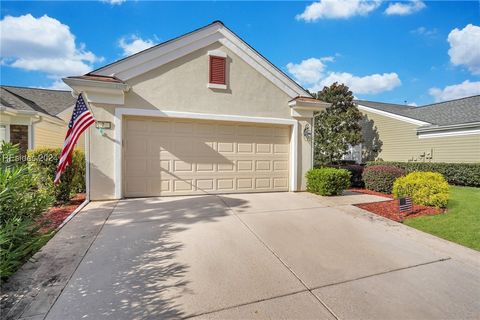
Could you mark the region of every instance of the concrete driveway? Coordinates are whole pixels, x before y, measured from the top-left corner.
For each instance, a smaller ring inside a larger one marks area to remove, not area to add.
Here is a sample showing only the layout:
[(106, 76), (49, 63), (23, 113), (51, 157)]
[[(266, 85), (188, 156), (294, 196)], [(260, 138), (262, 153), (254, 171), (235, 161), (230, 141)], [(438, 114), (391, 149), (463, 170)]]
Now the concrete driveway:
[(374, 216), (354, 207), (350, 203), (382, 200), (376, 197), (352, 195), (334, 198), (323, 198), (304, 193), (269, 193), (259, 194), (134, 199), (119, 201), (63, 291), (47, 314), (47, 319), (107, 319), (224, 318), (323, 319), (463, 319), (480, 317), (480, 265), (478, 253), (419, 232), (399, 224)]

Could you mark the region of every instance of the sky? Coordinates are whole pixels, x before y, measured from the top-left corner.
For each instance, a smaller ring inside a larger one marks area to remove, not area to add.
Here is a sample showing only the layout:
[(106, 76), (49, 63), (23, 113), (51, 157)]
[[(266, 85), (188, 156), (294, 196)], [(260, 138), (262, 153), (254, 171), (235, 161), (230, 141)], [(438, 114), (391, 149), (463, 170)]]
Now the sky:
[(80, 75), (143, 49), (219, 20), (305, 88), (315, 92), (336, 81), (347, 84), (358, 99), (413, 105), (421, 105), (480, 94), (480, 1), (400, 1), (326, 0), (304, 2), (244, 1), (240, 2), (212, 1), (180, 2), (106, 0), (102, 1), (26, 1), (1, 1), (0, 16), (0, 84), (59, 89), (68, 89), (60, 79), (65, 76)]

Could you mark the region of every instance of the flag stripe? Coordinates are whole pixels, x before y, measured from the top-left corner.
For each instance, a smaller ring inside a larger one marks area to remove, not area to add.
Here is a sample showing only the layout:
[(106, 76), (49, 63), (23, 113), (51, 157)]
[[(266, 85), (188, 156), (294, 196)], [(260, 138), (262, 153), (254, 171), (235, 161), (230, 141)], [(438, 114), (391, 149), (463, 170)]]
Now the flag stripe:
[(54, 183), (57, 184), (59, 183), (61, 175), (65, 170), (68, 165), (70, 165), (71, 161), (72, 152), (80, 136), (89, 126), (95, 122), (95, 121), (87, 106), (87, 105), (80, 93), (77, 100), (69, 123), (68, 128), (60, 158), (57, 167), (57, 171), (55, 177)]
[[(86, 117), (84, 117), (81, 121), (72, 131), (69, 136), (68, 142), (64, 147), (67, 151), (70, 149), (73, 144), (73, 147), (76, 143), (78, 139), (80, 134), (90, 125), (94, 122), (94, 119), (90, 116)], [(64, 160), (63, 157), (68, 155), (68, 152), (66, 152), (64, 156), (60, 159), (61, 163)]]
[(70, 153), (78, 140), (79, 137), (83, 132), (89, 126), (94, 122), (93, 118), (88, 121), (85, 122), (75, 129), (71, 135), (73, 136), (73, 140), (63, 149), (67, 150), (65, 152), (62, 156), (59, 163), (67, 163), (66, 159), (70, 154)]

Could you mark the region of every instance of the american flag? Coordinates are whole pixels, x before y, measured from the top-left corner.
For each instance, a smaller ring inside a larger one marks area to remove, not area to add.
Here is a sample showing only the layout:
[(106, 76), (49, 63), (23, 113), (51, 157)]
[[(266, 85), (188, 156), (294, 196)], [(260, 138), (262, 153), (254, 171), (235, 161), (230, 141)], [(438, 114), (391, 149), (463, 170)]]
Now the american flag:
[(70, 165), (72, 156), (72, 152), (80, 136), (89, 126), (95, 122), (95, 121), (86, 104), (81, 93), (76, 102), (71, 119), (68, 125), (68, 130), (66, 136), (58, 165), (54, 183), (57, 184), (60, 182), (60, 176), (65, 170), (68, 165)]
[(411, 198), (407, 197), (403, 198), (400, 198), (399, 201), (399, 211), (402, 212), (408, 211), (408, 212), (412, 210), (412, 203)]

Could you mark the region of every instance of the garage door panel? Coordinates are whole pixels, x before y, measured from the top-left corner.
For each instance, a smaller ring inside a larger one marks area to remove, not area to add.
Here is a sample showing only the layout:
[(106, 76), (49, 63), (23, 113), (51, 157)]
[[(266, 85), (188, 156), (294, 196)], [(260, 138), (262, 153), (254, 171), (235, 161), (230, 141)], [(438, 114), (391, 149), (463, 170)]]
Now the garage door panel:
[(125, 119), (124, 144), (124, 192), (127, 197), (216, 193), (288, 191), (289, 172), (290, 128), (286, 126), (177, 119), (156, 119), (134, 117)]

